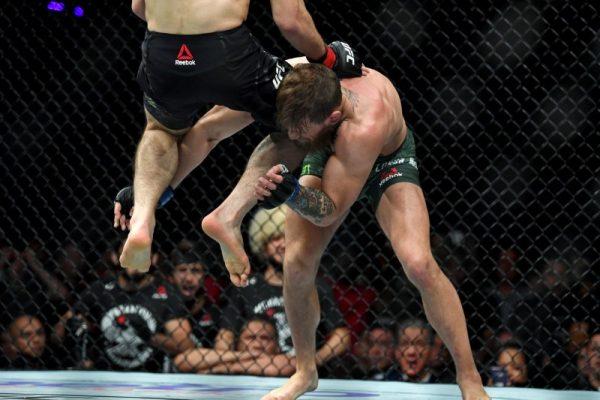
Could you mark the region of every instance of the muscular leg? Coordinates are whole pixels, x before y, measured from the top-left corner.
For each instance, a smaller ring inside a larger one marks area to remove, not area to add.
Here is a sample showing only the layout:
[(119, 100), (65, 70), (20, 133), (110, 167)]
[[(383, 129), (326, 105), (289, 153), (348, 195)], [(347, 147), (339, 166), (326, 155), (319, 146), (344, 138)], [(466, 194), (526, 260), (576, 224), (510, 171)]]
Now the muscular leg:
[(121, 258), (121, 265), (147, 271), (150, 264), (150, 250), (155, 221), (154, 214), (157, 202), (169, 182), (175, 188), (192, 170), (202, 162), (219, 141), (234, 134), (253, 122), (251, 115), (245, 112), (234, 111), (222, 106), (215, 106), (200, 119), (185, 135), (178, 147), (176, 138), (187, 130), (171, 131), (172, 135), (147, 112), (148, 123), (136, 154), (134, 185), (134, 206), (129, 233)]
[(176, 172), (171, 181), (171, 185), (174, 189), (182, 182), (184, 178), (196, 168), (206, 157), (215, 146), (222, 140), (231, 136), (249, 125), (254, 121), (250, 113), (232, 110), (223, 106), (215, 106), (205, 114), (204, 114), (186, 134), (179, 146), (179, 164)]
[[(296, 372), (281, 388), (275, 389), (261, 400), (294, 400), (306, 392), (316, 390), (318, 382), (316, 359), (316, 345), (315, 341), (316, 331), (320, 318), (320, 309), (318, 296), (315, 284), (315, 279), (321, 257), (330, 240), (344, 218), (325, 228), (319, 227), (307, 221), (294, 212), (289, 210), (286, 217), (286, 228), (285, 232), (286, 246), (284, 261), (284, 297), (286, 314), (291, 331), (296, 357)], [(304, 176), (301, 181), (304, 186), (320, 187), (320, 179), (312, 176)]]
[(155, 224), (155, 209), (161, 195), (173, 177), (178, 164), (177, 136), (170, 133), (147, 112), (147, 125), (136, 152), (134, 174), (134, 206), (130, 227), (130, 231), (122, 252), (120, 259), (121, 266), (125, 268), (134, 268), (144, 272), (148, 271), (150, 264), (151, 245)]
[(378, 221), (390, 241), (397, 256), (402, 264), (407, 276), (420, 292), (427, 318), (447, 346), (454, 360), (457, 372), (457, 379), (464, 400), (489, 400), (483, 389), (481, 379), (476, 369), (469, 341), (464, 313), (456, 290), (440, 269), (432, 255), (429, 240), (429, 218), (423, 194), (419, 187), (410, 183), (399, 183), (388, 188), (382, 197), (376, 213)]
[(233, 283), (238, 286), (245, 286), (250, 270), (249, 260), (244, 250), (243, 241), (240, 229), (241, 224), (244, 217), (256, 203), (254, 192), (254, 186), (259, 177), (266, 173), (272, 166), (283, 162), (292, 169), (299, 165), (305, 154), (305, 150), (301, 149), (288, 139), (284, 139), (274, 142), (268, 135), (256, 148), (250, 157), (247, 167), (239, 181), (229, 196), (210, 214), (203, 219), (202, 226), (204, 232), (219, 243), (222, 251), (224, 261)]

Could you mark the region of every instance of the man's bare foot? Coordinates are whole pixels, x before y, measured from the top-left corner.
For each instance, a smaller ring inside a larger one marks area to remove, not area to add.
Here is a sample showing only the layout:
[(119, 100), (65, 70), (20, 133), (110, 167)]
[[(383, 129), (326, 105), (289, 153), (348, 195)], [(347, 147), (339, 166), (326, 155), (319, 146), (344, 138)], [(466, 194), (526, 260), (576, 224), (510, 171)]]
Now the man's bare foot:
[(202, 220), (202, 229), (206, 234), (219, 243), (225, 265), (230, 274), (231, 281), (237, 286), (246, 286), (247, 284), (250, 272), (250, 266), (249, 259), (244, 250), (243, 241), (239, 224), (234, 223), (226, 218), (227, 217), (221, 210), (216, 209)]
[(150, 228), (150, 224), (136, 224), (132, 223), (130, 232), (124, 245), (122, 253), (119, 260), (122, 267), (125, 268), (132, 268), (142, 272), (146, 272), (149, 270), (151, 263), (151, 249), (153, 229)]
[(291, 376), (289, 380), (281, 387), (272, 391), (268, 394), (264, 396), (261, 400), (295, 400), (306, 392), (310, 392), (316, 390), (318, 385), (318, 375), (316, 371), (310, 373), (298, 372)]
[(484, 389), (480, 379), (479, 380), (464, 380), (459, 382), (459, 386), (461, 391), (463, 400), (492, 400), (487, 394)]

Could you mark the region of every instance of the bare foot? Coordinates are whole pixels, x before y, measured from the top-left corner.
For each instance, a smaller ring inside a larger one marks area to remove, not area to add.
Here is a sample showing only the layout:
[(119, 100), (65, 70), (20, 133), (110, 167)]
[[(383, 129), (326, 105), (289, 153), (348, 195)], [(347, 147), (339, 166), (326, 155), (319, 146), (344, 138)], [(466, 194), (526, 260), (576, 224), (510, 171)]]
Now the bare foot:
[(311, 373), (297, 372), (281, 387), (272, 391), (268, 394), (264, 396), (261, 400), (295, 400), (306, 392), (310, 392), (316, 390), (318, 385), (318, 375), (316, 371)]
[(219, 243), (226, 268), (230, 274), (230, 278), (233, 284), (237, 286), (246, 286), (250, 272), (250, 266), (249, 259), (244, 250), (243, 241), (239, 225), (227, 219), (219, 209), (216, 209), (202, 220), (202, 230), (213, 239)]
[(492, 400), (486, 393), (484, 389), (480, 380), (479, 381), (475, 380), (476, 381), (465, 381), (459, 382), (459, 386), (461, 391), (463, 400)]
[(142, 272), (146, 272), (149, 270), (151, 263), (151, 249), (153, 229), (150, 228), (150, 224), (136, 224), (132, 223), (130, 232), (124, 245), (122, 253), (119, 260), (122, 267), (125, 268), (132, 268)]

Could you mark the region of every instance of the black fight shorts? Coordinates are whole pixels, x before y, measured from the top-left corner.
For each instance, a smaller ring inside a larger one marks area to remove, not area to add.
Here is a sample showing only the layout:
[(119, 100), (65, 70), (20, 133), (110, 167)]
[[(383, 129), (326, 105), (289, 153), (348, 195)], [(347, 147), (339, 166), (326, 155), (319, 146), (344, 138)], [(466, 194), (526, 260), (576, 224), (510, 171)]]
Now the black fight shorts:
[(246, 27), (243, 25), (232, 30), (196, 35), (179, 35), (151, 32), (147, 32), (142, 47), (142, 60), (138, 71), (137, 80), (144, 93), (144, 106), (151, 115), (164, 126), (172, 130), (181, 130), (192, 126), (198, 118), (198, 113), (208, 105), (214, 104), (223, 105), (235, 110), (250, 112), (255, 120), (263, 124), (269, 129), (276, 129), (275, 118), (275, 101), (277, 88), (287, 72), (291, 70), (291, 66), (283, 60), (268, 53), (260, 46)]

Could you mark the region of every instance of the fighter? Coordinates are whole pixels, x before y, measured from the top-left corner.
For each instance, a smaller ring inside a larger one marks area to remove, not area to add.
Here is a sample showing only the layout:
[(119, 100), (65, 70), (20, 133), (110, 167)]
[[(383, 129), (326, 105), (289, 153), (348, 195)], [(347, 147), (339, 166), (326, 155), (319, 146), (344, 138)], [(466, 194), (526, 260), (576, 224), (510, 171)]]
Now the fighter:
[(255, 195), (269, 207), (286, 202), (293, 211), (288, 212), (286, 223), (286, 256), (284, 262), (284, 301), (297, 358), (297, 371), (284, 385), (265, 396), (262, 400), (291, 400), (317, 388), (318, 376), (315, 361), (315, 331), (319, 318), (319, 302), (314, 282), (320, 259), (327, 245), (355, 202), (361, 198), (367, 198), (375, 212), (376, 219), (389, 240), (408, 278), (419, 290), (428, 320), (443, 340), (452, 355), (457, 371), (457, 381), (464, 400), (489, 400), (475, 365), (468, 338), (465, 316), (457, 293), (432, 256), (429, 240), (429, 218), (424, 196), (419, 184), (414, 134), (404, 121), (399, 94), (387, 77), (373, 69), (363, 68), (363, 76), (340, 81), (333, 73), (318, 65), (305, 64), (298, 66), (285, 77), (277, 93), (277, 122), (290, 138), (312, 149), (303, 163), (299, 181), (283, 165), (276, 165), (255, 183)]
[[(182, 0), (175, 2), (156, 0), (131, 0), (134, 13), (147, 22), (148, 30), (142, 46), (142, 60), (136, 77), (144, 93), (144, 105), (147, 123), (136, 152), (134, 167), (135, 172), (133, 188), (125, 188), (116, 196), (113, 225), (131, 228), (120, 259), (121, 266), (147, 271), (150, 265), (150, 250), (155, 224), (155, 209), (169, 201), (174, 192), (171, 184), (176, 186), (182, 178), (173, 176), (179, 166), (188, 172), (200, 163), (213, 146), (223, 137), (214, 132), (206, 133), (215, 117), (227, 124), (229, 112), (234, 116), (226, 132), (234, 133), (255, 120), (274, 130), (275, 94), (281, 80), (291, 68), (286, 62), (266, 52), (257, 42), (245, 26), (250, 0)], [(360, 66), (351, 48), (346, 43), (336, 42), (326, 46), (302, 0), (271, 0), (273, 18), (285, 38), (299, 51), (315, 62), (322, 63), (343, 76), (360, 76)], [(278, 159), (301, 162), (302, 154), (285, 136), (276, 145), (271, 138), (266, 138), (249, 163), (248, 171), (259, 171), (247, 178), (252, 182)], [(232, 269), (249, 273), (249, 264), (244, 253), (232, 251), (225, 243), (229, 241), (237, 246), (242, 236), (232, 228), (223, 235), (208, 229), (208, 233), (221, 239), (224, 256)], [(197, 122), (197, 112), (205, 104), (218, 104), (230, 108), (218, 107), (211, 110), (203, 120)], [(129, 207), (124, 207), (132, 198), (135, 205), (129, 222)], [(202, 145), (203, 153), (189, 153)]]

